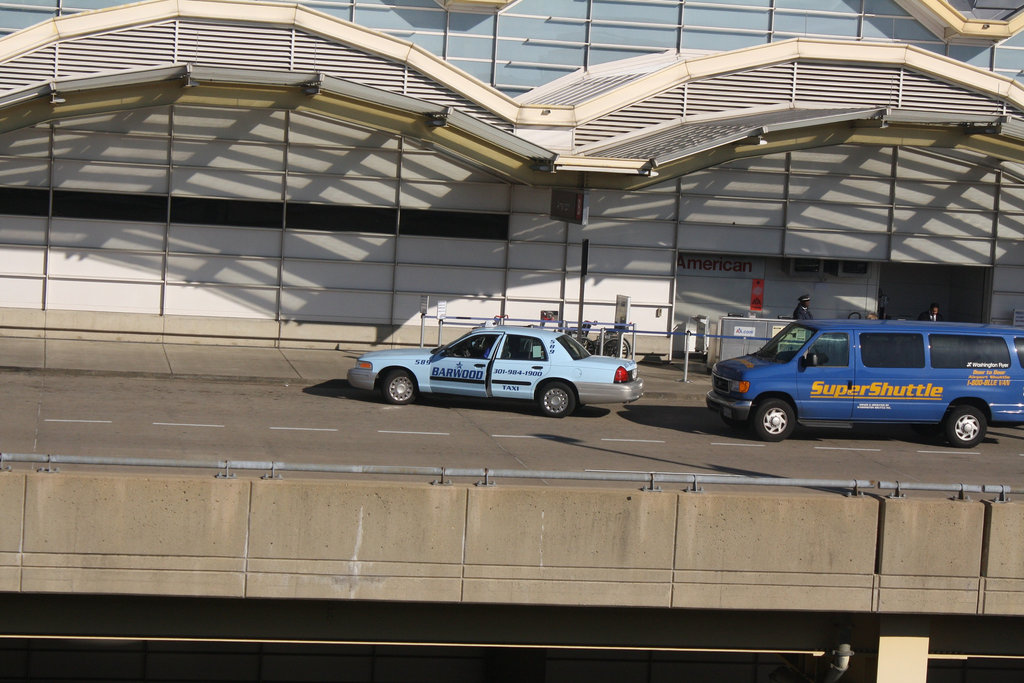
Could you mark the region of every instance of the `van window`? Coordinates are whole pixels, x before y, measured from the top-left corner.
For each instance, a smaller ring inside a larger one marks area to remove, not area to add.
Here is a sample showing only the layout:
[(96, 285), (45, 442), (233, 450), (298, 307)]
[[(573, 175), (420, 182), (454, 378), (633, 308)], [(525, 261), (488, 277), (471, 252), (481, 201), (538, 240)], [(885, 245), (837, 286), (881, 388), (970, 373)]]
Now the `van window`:
[(824, 333), (816, 339), (808, 350), (808, 354), (817, 354), (819, 367), (845, 367), (849, 365), (849, 345), (847, 333)]
[(789, 362), (814, 334), (815, 330), (796, 323), (791, 323), (778, 333), (759, 350), (752, 355), (758, 358), (769, 362), (782, 363)]
[(929, 339), (931, 350), (931, 367), (936, 368), (1010, 368), (1010, 355), (1003, 337), (943, 334), (930, 334)]
[(1024, 366), (1024, 338), (1014, 338), (1015, 346), (1019, 361), (1022, 366)]
[(862, 362), (867, 367), (892, 368), (923, 368), (925, 364), (924, 344), (923, 335), (915, 333), (861, 333), (860, 338)]

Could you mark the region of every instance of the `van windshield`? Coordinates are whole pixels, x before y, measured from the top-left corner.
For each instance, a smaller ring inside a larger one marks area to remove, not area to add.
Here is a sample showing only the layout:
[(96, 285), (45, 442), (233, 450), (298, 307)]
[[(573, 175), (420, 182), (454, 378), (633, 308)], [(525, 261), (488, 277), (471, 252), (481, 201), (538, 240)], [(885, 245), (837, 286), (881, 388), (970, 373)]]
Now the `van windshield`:
[(792, 323), (777, 334), (752, 356), (768, 362), (783, 363), (790, 361), (816, 332), (816, 330), (799, 323)]

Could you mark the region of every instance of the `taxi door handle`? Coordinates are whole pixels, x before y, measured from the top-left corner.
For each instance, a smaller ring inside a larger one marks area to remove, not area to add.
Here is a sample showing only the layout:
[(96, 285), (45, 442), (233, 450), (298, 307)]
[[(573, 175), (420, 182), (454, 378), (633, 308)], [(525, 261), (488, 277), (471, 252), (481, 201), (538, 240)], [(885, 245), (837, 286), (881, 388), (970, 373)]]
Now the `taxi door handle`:
[(541, 370), (545, 367), (543, 366), (531, 366), (531, 369), (540, 370)]
[(479, 364), (474, 364), (474, 367), (480, 368), (484, 367), (488, 364), (484, 363), (477, 363)]

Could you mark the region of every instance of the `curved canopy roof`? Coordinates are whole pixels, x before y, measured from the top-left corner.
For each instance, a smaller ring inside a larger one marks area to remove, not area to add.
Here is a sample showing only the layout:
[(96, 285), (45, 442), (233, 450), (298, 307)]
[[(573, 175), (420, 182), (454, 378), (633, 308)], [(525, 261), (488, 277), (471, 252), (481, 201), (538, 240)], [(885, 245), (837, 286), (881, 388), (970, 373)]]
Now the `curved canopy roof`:
[(636, 188), (735, 158), (823, 145), (852, 144), (933, 146), (977, 151), (1002, 159), (1024, 161), (1024, 88), (1015, 81), (911, 46), (799, 39), (690, 59), (674, 54), (580, 72), (517, 99), (509, 98), (417, 46), (298, 5), (227, 0), (150, 0), (142, 3), (55, 18), (0, 39), (0, 132), (77, 115), (179, 103), (215, 107), (288, 109), (309, 112), (415, 138), (510, 180), (534, 185)]

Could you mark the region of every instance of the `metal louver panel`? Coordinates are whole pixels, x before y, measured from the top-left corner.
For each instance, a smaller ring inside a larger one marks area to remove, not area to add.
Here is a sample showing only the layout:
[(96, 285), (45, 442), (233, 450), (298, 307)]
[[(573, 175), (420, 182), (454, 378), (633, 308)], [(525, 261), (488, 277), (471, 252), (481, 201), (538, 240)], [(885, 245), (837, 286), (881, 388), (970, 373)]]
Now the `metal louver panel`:
[(55, 69), (55, 57), (56, 49), (53, 44), (41, 49), (9, 61), (5, 65), (0, 78), (0, 92), (19, 88), (36, 83), (51, 80), (56, 76)]
[(437, 103), (440, 108), (451, 106), (471, 116), (508, 131), (512, 131), (512, 124), (405, 65), (290, 28), (237, 24), (220, 24), (180, 20), (91, 35), (50, 45), (5, 63), (0, 88), (4, 92), (57, 78), (186, 62), (201, 66), (287, 72), (320, 72), (364, 85)]
[(286, 71), (291, 70), (292, 30), (257, 26), (207, 24), (181, 21), (179, 28), (177, 55), (177, 61), (232, 68), (243, 68)]
[(174, 26), (164, 24), (94, 35), (86, 38), (63, 41), (59, 44), (57, 65), (58, 77), (76, 76), (114, 68), (123, 69), (152, 66), (174, 62), (173, 42), (174, 38)]
[(797, 102), (835, 107), (877, 107), (961, 114), (972, 117), (994, 117), (1005, 114), (1021, 116), (1020, 111), (988, 96), (900, 67), (888, 68), (868, 65), (793, 62), (690, 82), (656, 95), (643, 102), (633, 104), (580, 126), (576, 132), (575, 145), (583, 146), (678, 118), (682, 108), (672, 111), (658, 106), (667, 99), (678, 99), (685, 90), (685, 116)]

